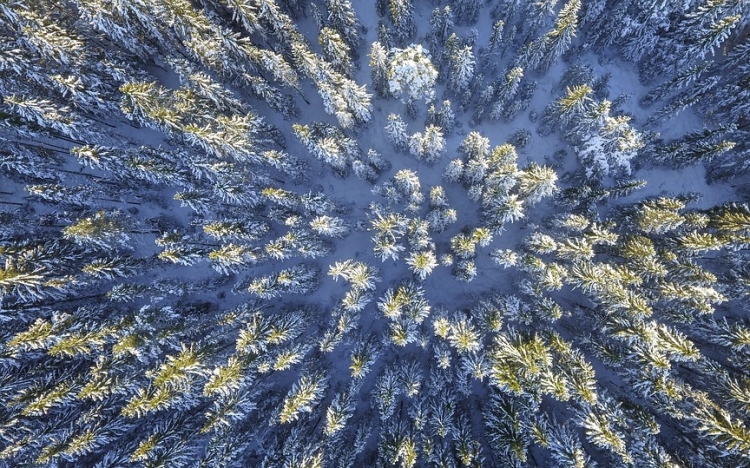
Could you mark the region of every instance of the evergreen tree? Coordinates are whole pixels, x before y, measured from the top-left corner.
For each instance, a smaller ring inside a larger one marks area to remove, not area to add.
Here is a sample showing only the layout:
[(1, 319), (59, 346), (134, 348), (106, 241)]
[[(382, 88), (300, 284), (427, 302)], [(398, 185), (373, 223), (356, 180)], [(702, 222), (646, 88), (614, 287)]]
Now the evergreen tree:
[[(315, 374), (303, 375), (294, 385), (285, 398), (283, 404), (278, 413), (278, 423), (284, 424), (293, 422), (300, 418), (301, 413), (311, 413), (314, 407), (323, 396), (323, 392), (327, 385), (327, 378), (319, 373)], [(272, 424), (277, 421), (271, 421)]]
[[(388, 76), (389, 80), (389, 90), (392, 94), (397, 96), (405, 93), (409, 99), (417, 100), (424, 98), (428, 102), (432, 100), (434, 95), (434, 86), (438, 73), (432, 63), (429, 53), (423, 50), (421, 45), (412, 45), (405, 49), (392, 49), (390, 53), (392, 57), (389, 66)], [(404, 0), (392, 0), (398, 2)]]
[(459, 24), (466, 24), (471, 25), (477, 22), (480, 6), (480, 0), (452, 0), (451, 2), (453, 10)]
[(475, 64), (474, 55), (470, 46), (467, 46), (453, 51), (450, 57), (450, 72), (449, 87), (456, 95), (460, 95), (468, 89), (474, 76)]
[(378, 42), (373, 42), (369, 58), (369, 64), (371, 69), (373, 88), (378, 97), (386, 98), (391, 96), (389, 81), (389, 61), (387, 49)]
[(99, 211), (91, 217), (81, 219), (63, 229), (63, 237), (81, 245), (92, 246), (104, 249), (112, 249), (126, 247), (130, 239), (122, 218), (120, 212), (113, 212)]
[[(352, 4), (350, 0), (326, 0), (325, 5), (328, 15), (327, 19), (330, 23), (331, 27), (339, 32), (348, 45), (355, 54), (361, 39), (359, 34), (362, 27), (357, 17)], [(353, 58), (357, 58), (356, 54)]]
[(492, 121), (498, 120), (503, 111), (503, 109), (507, 102), (512, 99), (518, 90), (519, 84), (523, 75), (523, 68), (517, 67), (510, 70), (503, 81), (493, 87), (494, 102), (492, 103), (490, 117)]
[(429, 251), (422, 251), (412, 252), (406, 259), (407, 264), (415, 275), (421, 280), (425, 280), (426, 278), (438, 264), (434, 252), (427, 250)]
[(568, 48), (576, 32), (578, 25), (578, 14), (582, 4), (581, 0), (571, 0), (563, 6), (559, 13), (554, 27), (544, 38), (546, 50), (543, 58), (541, 58), (541, 68), (546, 71)]
[(445, 148), (445, 140), (441, 128), (434, 125), (428, 125), (423, 133), (418, 132), (412, 135), (409, 140), (409, 149), (412, 155), (430, 164), (434, 163), (438, 159), (444, 154)]
[(428, 35), (429, 47), (430, 51), (433, 56), (438, 56), (440, 49), (451, 34), (454, 26), (453, 12), (450, 6), (445, 6), (443, 9), (435, 8), (431, 14), (430, 23), (430, 31)]
[(394, 27), (394, 36), (397, 43), (402, 44), (412, 39), (416, 33), (416, 26), (414, 22), (414, 7), (411, 0), (388, 0), (388, 6), (389, 18)]
[(337, 32), (330, 28), (324, 27), (321, 30), (318, 40), (322, 48), (324, 57), (332, 66), (338, 72), (350, 78), (352, 74), (352, 61), (350, 58), (350, 53), (349, 48), (342, 38)]
[(395, 114), (390, 114), (388, 117), (388, 123), (385, 128), (387, 136), (397, 151), (404, 151), (409, 145), (409, 139), (406, 131), (407, 127), (399, 115)]

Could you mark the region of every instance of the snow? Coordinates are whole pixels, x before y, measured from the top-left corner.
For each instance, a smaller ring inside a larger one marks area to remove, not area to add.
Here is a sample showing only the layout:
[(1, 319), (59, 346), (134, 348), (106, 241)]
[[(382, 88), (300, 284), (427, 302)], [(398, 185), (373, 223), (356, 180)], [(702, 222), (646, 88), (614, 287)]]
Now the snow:
[[(252, 102), (264, 119), (288, 136), (284, 150), (307, 161), (306, 177), (274, 179), (284, 174), (272, 173), (269, 190), (283, 187), (291, 195), (322, 191), (341, 208), (313, 214), (300, 227), (293, 218), (273, 224), (275, 239), (294, 229), (310, 228), (331, 242), (332, 249), (313, 261), (299, 257), (267, 259), (255, 265), (247, 251), (227, 251), (249, 263), (246, 268), (229, 263), (208, 263), (202, 254), (220, 245), (192, 245), (184, 251), (183, 265), (162, 264), (132, 282), (147, 285), (163, 279), (184, 281), (200, 291), (192, 295), (223, 309), (251, 300), (252, 294), (268, 300), (273, 313), (300, 302), (317, 307), (304, 339), (311, 352), (307, 360), (326, 367), (330, 382), (315, 385), (315, 397), (325, 409), (337, 389), (349, 381), (350, 354), (358, 333), (382, 341), (385, 348), (356, 390), (356, 416), (372, 410), (369, 400), (363, 400), (398, 359), (424, 363), (432, 359), (432, 347), (422, 348), (413, 334), (398, 347), (387, 341), (388, 325), (401, 324), (376, 308), (389, 289), (413, 280), (419, 285), (431, 312), (424, 308), (418, 320), (431, 335), (432, 320), (441, 309), (462, 314), (488, 294), (522, 294), (519, 280), (525, 277), (519, 265), (521, 241), (561, 211), (552, 202), (553, 186), (564, 189), (578, 184), (571, 177), (584, 161), (587, 177), (600, 179), (609, 186), (621, 175), (648, 181), (646, 187), (608, 206), (627, 205), (651, 197), (698, 193), (703, 197), (688, 208), (707, 209), (738, 197), (730, 183), (707, 185), (704, 166), (696, 165), (677, 170), (652, 166), (635, 158), (637, 142), (621, 151), (613, 150), (613, 139), (594, 129), (580, 148), (571, 147), (556, 129), (544, 138), (535, 132), (539, 125), (532, 115), (542, 116), (547, 105), (565, 92), (559, 88), (560, 77), (570, 65), (558, 59), (546, 74), (530, 72), (519, 81), (521, 85), (537, 82), (528, 107), (509, 121), (500, 118), (470, 127), (471, 112), (453, 104), (457, 125), (450, 133), (426, 121), (428, 105), (436, 99), (462, 101), (455, 91), (463, 91), (475, 71), (474, 60), (459, 61), (452, 80), (440, 80), (424, 39), (431, 7), (424, 2), (417, 5), (417, 40), (407, 47), (390, 49), (389, 89), (397, 98), (369, 100), (371, 71), (364, 53), (354, 70), (355, 79), (341, 90), (312, 85), (307, 79), (299, 86), (310, 102), (295, 97), (301, 110), (298, 118), (288, 120), (257, 99)], [(463, 139), (473, 130), (487, 138), (489, 150), (509, 141), (518, 129), (531, 130), (530, 143), (518, 149), (519, 178), (532, 163), (556, 167), (557, 173), (539, 188), (518, 189), (529, 199), (514, 193), (495, 199), (495, 208), (505, 210), (503, 229), (475, 243), (476, 255), (453, 259), (453, 266), (442, 259), (455, 254), (451, 240), (471, 236), (483, 222), (480, 177), (472, 188), (445, 174), (446, 166), (455, 170)], [(241, 218), (259, 205), (259, 199), (225, 197), (225, 206), (210, 206), (205, 213), (196, 213), (172, 199), (178, 187), (116, 194), (116, 200), (102, 205), (125, 213), (133, 207), (125, 200), (138, 199), (137, 211), (130, 210), (133, 220), (163, 233), (165, 224), (181, 232), (198, 231), (205, 217)], [(640, 84), (635, 65), (587, 51), (574, 59), (593, 67), (595, 78), (611, 72), (607, 98), (631, 95), (613, 115), (633, 116), (625, 125), (640, 135), (652, 130), (668, 141), (703, 126), (700, 117), (689, 109), (658, 125), (647, 121), (652, 112), (637, 105), (649, 89)], [(438, 223), (428, 197), (436, 187), (441, 187), (447, 203), (439, 208), (455, 210), (456, 221), (428, 232), (429, 240), (410, 243), (409, 232), (399, 236), (393, 256), (376, 254), (370, 220), (376, 215), (375, 203), (408, 217)], [(179, 138), (151, 128), (139, 128), (121, 119), (112, 122), (118, 144), (174, 150)], [(126, 244), (140, 258), (152, 258), (165, 249), (155, 243), (157, 232), (129, 234), (109, 242)], [(351, 308), (353, 325), (324, 353), (317, 347), (325, 331), (335, 331), (348, 301), (357, 302), (356, 294), (370, 293)], [(1, 176), (0, 210), (10, 211), (27, 204), (22, 184)], [(356, 2), (357, 15), (367, 29), (361, 53), (377, 38), (376, 2)], [(72, 172), (64, 181), (69, 184), (92, 184), (92, 179), (111, 176), (99, 168), (84, 169), (68, 156), (62, 167)], [(455, 28), (462, 37), (477, 29), (475, 55), (488, 44), (495, 18), (481, 13), (476, 26)], [(626, 384), (599, 360), (591, 359), (598, 379), (608, 388), (621, 388)], [(151, 66), (147, 70), (169, 91), (181, 87), (176, 72)], [(323, 122), (338, 131), (337, 121), (343, 129), (315, 141), (300, 136), (304, 127)], [(389, 115), (405, 115), (407, 99), (417, 108), (417, 117), (388, 135)], [(553, 296), (573, 309), (591, 300), (567, 287)], [(346, 268), (363, 268), (366, 264), (378, 269), (378, 275), (359, 288), (350, 284), (356, 273)], [(277, 389), (300, 385), (296, 366), (291, 372), (272, 374)], [(488, 72), (485, 84), (505, 79), (513, 54), (508, 54), (496, 64), (496, 72)], [(314, 44), (319, 30), (311, 18), (300, 18), (298, 28)], [(390, 179), (401, 192), (403, 202), (393, 203), (382, 196)], [(374, 170), (364, 162), (369, 151), (378, 152), (387, 163)], [(458, 281), (453, 271), (466, 259), (462, 269), (477, 273), (470, 281)], [(480, 405), (488, 387), (477, 382), (470, 399)], [(573, 411), (561, 404), (545, 402), (546, 406), (566, 417)], [(292, 271), (306, 275), (302, 285), (284, 278)], [(35, 203), (39, 215), (55, 212), (53, 207)], [(563, 337), (579, 346), (575, 333), (562, 329)], [(507, 259), (504, 265), (492, 258), (491, 252), (503, 252)], [(374, 452), (378, 436), (368, 438), (367, 451)], [(553, 160), (561, 149), (567, 152), (564, 160)], [(452, 327), (472, 328), (468, 319)], [(183, 299), (189, 295), (176, 288), (173, 292)], [(304, 405), (299, 412), (311, 412), (314, 406)], [(70, 224), (81, 217), (65, 214)], [(395, 133), (401, 149), (392, 145)], [(464, 351), (473, 351), (479, 346), (473, 343)], [(472, 427), (482, 427), (478, 415)], [(263, 195), (267, 201), (272, 199), (270, 190)], [(355, 175), (344, 175), (351, 166)], [(215, 281), (217, 272), (227, 276)], [(133, 305), (149, 302), (142, 298)], [(285, 419), (297, 420), (297, 413)]]

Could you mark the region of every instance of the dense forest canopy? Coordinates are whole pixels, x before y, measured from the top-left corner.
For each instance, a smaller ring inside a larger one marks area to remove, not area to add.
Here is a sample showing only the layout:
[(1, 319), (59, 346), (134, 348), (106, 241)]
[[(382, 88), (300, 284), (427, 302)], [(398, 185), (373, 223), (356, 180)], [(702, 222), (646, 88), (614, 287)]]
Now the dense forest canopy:
[(537, 0), (0, 0), (0, 467), (286, 467), (750, 467), (750, 2), (746, 0)]

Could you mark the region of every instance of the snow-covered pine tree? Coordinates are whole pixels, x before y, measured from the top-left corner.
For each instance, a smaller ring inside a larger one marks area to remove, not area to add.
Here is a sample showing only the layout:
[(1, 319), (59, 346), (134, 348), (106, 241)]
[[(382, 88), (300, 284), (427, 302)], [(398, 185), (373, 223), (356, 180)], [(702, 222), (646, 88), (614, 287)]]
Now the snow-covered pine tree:
[(391, 96), (389, 80), (389, 59), (387, 50), (378, 42), (372, 42), (371, 49), (369, 56), (369, 64), (371, 68), (373, 87), (376, 94), (381, 98), (387, 98)]
[(418, 132), (412, 135), (409, 140), (409, 150), (418, 160), (423, 160), (429, 164), (433, 163), (443, 155), (445, 151), (445, 141), (441, 127), (433, 125), (429, 125), (425, 128), (424, 133)]
[(385, 128), (389, 140), (397, 151), (403, 151), (409, 148), (409, 138), (407, 132), (407, 126), (398, 114), (390, 114), (388, 117), (388, 123)]
[(452, 9), (455, 15), (457, 23), (463, 25), (474, 25), (477, 21), (481, 4), (480, 0), (451, 0)]
[(572, 39), (575, 35), (578, 25), (579, 18), (578, 14), (582, 4), (581, 0), (569, 0), (560, 11), (553, 29), (544, 36), (546, 51), (540, 61), (542, 71), (548, 70), (551, 66), (570, 46)]
[(518, 90), (520, 82), (523, 76), (523, 69), (519, 67), (515, 67), (509, 71), (503, 80), (496, 84), (493, 88), (494, 101), (490, 103), (491, 105), (490, 117), (491, 121), (495, 121), (499, 119), (507, 102), (513, 99)]
[(388, 0), (388, 8), (389, 18), (394, 27), (393, 34), (397, 44), (402, 45), (411, 40), (416, 33), (416, 25), (414, 21), (414, 7), (411, 0)]
[(430, 30), (428, 36), (429, 49), (433, 56), (438, 56), (443, 45), (452, 32), (454, 27), (453, 14), (451, 7), (447, 5), (443, 8), (435, 8), (431, 14), (430, 23)]
[(391, 57), (388, 74), (390, 92), (396, 96), (406, 94), (406, 98), (417, 100), (424, 98), (428, 103), (434, 98), (434, 86), (438, 73), (431, 61), (430, 54), (419, 45), (412, 45), (404, 49), (391, 49), (390, 53)]
[(346, 42), (352, 52), (354, 60), (358, 58), (357, 51), (361, 41), (360, 31), (362, 27), (357, 17), (352, 4), (350, 0), (326, 0), (325, 5), (328, 15), (326, 20), (330, 22), (330, 27), (338, 31)]
[(318, 41), (322, 49), (324, 58), (328, 61), (335, 70), (345, 76), (351, 78), (352, 74), (352, 67), (353, 63), (350, 57), (350, 47), (345, 43), (340, 34), (333, 29), (327, 27), (323, 27), (318, 37)]
[(451, 53), (449, 62), (450, 76), (448, 86), (457, 96), (461, 96), (470, 87), (475, 71), (475, 60), (471, 46), (466, 46), (455, 50)]

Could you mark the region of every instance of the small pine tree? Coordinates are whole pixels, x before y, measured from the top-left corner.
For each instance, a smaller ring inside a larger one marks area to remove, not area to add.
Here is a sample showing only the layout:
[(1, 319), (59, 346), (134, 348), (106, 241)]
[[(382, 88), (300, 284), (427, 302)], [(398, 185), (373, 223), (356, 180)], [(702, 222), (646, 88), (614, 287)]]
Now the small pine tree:
[(397, 151), (405, 151), (409, 146), (409, 140), (407, 132), (407, 126), (398, 114), (390, 114), (388, 117), (388, 123), (385, 128), (387, 136)]
[(322, 28), (318, 38), (320, 44), (325, 58), (336, 71), (350, 78), (352, 74), (352, 61), (350, 57), (350, 49), (341, 37), (338, 32), (330, 28)]
[(433, 269), (438, 266), (436, 257), (433, 251), (426, 250), (424, 251), (412, 252), (406, 259), (407, 264), (418, 279), (424, 281), (429, 274), (432, 273)]
[(414, 8), (411, 0), (388, 0), (389, 18), (394, 27), (394, 37), (397, 43), (404, 43), (412, 39), (416, 33), (416, 25), (414, 21)]
[(125, 223), (120, 213), (115, 211), (113, 212), (99, 211), (90, 217), (81, 219), (63, 229), (63, 237), (71, 240), (80, 245), (96, 247), (107, 250), (126, 247), (130, 238), (126, 230)]
[(379, 42), (373, 42), (369, 56), (369, 64), (371, 68), (371, 72), (373, 88), (378, 97), (383, 98), (388, 98), (392, 96), (390, 89), (389, 78), (389, 59), (387, 49)]
[(285, 398), (282, 406), (279, 411), (277, 421), (271, 421), (271, 424), (278, 423), (284, 424), (293, 422), (300, 418), (301, 413), (311, 413), (317, 404), (323, 396), (324, 391), (327, 386), (327, 378), (320, 373), (304, 375), (294, 384)]
[(357, 17), (352, 4), (350, 0), (326, 0), (325, 5), (328, 15), (327, 20), (329, 21), (332, 28), (339, 32), (348, 45), (355, 54), (361, 40), (360, 35), (360, 31), (362, 27)]
[(430, 31), (428, 35), (429, 47), (432, 54), (436, 56), (438, 55), (440, 49), (452, 32), (454, 27), (453, 14), (450, 6), (446, 6), (443, 8), (435, 8), (431, 14), (430, 23)]
[(415, 156), (418, 160), (423, 160), (429, 164), (433, 163), (443, 155), (445, 150), (445, 140), (441, 128), (434, 125), (428, 125), (425, 129), (424, 134), (418, 132), (412, 135), (409, 141), (409, 147), (411, 154)]
[(471, 46), (466, 46), (455, 50), (451, 53), (449, 62), (450, 76), (448, 84), (449, 89), (458, 96), (461, 96), (465, 91), (469, 89), (471, 82), (474, 77), (476, 63)]

